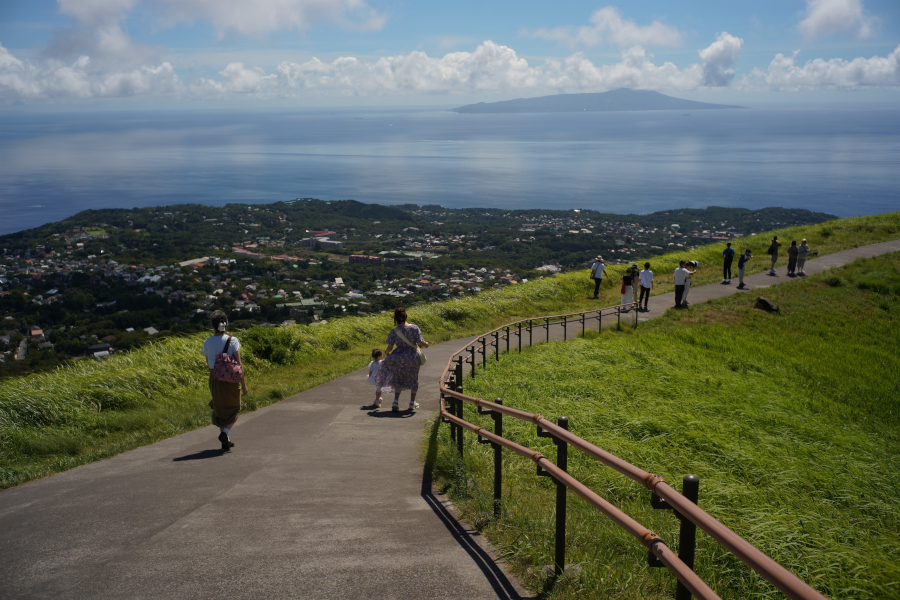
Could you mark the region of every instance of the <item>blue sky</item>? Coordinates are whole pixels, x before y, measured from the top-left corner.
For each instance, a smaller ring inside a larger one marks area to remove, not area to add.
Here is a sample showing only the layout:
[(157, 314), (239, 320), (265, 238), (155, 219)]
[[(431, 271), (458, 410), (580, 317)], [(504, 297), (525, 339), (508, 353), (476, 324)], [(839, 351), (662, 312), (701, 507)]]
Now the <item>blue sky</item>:
[(619, 87), (646, 89), (697, 99), (753, 99), (769, 102), (815, 101), (874, 101), (896, 104), (900, 94), (900, 2), (896, 0), (668, 1), (609, 4), (601, 2), (493, 1), (417, 2), (389, 0), (0, 0), (0, 106), (67, 109), (101, 106), (129, 107), (447, 105), (567, 92), (598, 92)]

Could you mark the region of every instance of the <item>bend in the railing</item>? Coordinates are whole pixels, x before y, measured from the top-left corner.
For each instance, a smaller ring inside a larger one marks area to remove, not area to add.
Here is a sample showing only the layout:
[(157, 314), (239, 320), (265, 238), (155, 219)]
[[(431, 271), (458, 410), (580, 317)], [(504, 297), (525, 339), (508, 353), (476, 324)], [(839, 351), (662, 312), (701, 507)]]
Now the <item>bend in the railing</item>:
[[(447, 382), (452, 368), (461, 377), (462, 353), (469, 351), (472, 364), (472, 377), (475, 373), (475, 345), (466, 346), (452, 355), (440, 377), (441, 407), (441, 416), (446, 417), (457, 426), (475, 431), (481, 436), (488, 432), (461, 419), (461, 404), (458, 416), (446, 413), (444, 398), (451, 398), (524, 421), (533, 423), (553, 436), (644, 486), (709, 535), (743, 562), (790, 598), (798, 600), (825, 600), (824, 596), (678, 492), (659, 476), (647, 472), (604, 450), (546, 419), (542, 416), (467, 395), (448, 386)], [(506, 336), (510, 333), (509, 329), (527, 322), (532, 325), (535, 319), (525, 319), (501, 326), (476, 338), (482, 341), (481, 351), (486, 358), (486, 338), (496, 333), (499, 359), (499, 331), (506, 328)], [(539, 317), (549, 325), (549, 319), (558, 319), (595, 313), (600, 321), (604, 310), (613, 310), (620, 315), (628, 304), (563, 315)], [(458, 444), (460, 453), (463, 447), (460, 430)], [(458, 362), (458, 368), (454, 368), (454, 361)], [(521, 326), (518, 333), (521, 342)]]

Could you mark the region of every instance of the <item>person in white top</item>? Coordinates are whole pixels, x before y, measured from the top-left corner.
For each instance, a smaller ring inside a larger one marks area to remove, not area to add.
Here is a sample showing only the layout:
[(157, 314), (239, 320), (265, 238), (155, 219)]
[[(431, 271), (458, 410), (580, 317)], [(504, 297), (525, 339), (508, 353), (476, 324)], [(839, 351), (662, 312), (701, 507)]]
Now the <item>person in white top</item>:
[[(685, 308), (689, 306), (688, 299), (689, 292), (692, 282), (692, 276), (697, 272), (696, 268), (699, 267), (699, 263), (695, 261), (688, 261), (684, 263), (688, 273), (685, 277), (685, 282), (684, 291), (682, 297), (682, 304)], [(692, 266), (695, 268), (692, 272), (688, 267)]]
[(685, 268), (685, 261), (680, 261), (680, 265), (674, 272), (675, 296), (675, 308), (678, 309), (685, 308), (682, 304), (682, 300), (684, 292), (686, 278), (690, 272)]
[(599, 299), (599, 289), (602, 282), (605, 270), (605, 266), (603, 261), (602, 256), (598, 256), (593, 264), (591, 268), (591, 277), (594, 281), (594, 292), (593, 299)]
[(640, 289), (640, 295), (638, 301), (638, 308), (643, 302), (643, 310), (648, 311), (648, 302), (651, 290), (653, 286), (653, 274), (650, 268), (651, 264), (647, 261), (644, 265), (644, 269), (639, 273)]
[(235, 444), (230, 440), (229, 433), (239, 415), (241, 408), (241, 397), (249, 394), (245, 379), (239, 383), (219, 380), (213, 377), (216, 355), (223, 354), (233, 356), (237, 363), (242, 366), (240, 354), (240, 344), (238, 339), (225, 333), (228, 323), (227, 317), (224, 312), (217, 310), (210, 314), (210, 319), (214, 334), (205, 341), (202, 352), (206, 357), (209, 370), (209, 387), (212, 398), (208, 404), (212, 410), (212, 424), (220, 428), (219, 440), (223, 451), (229, 451)]

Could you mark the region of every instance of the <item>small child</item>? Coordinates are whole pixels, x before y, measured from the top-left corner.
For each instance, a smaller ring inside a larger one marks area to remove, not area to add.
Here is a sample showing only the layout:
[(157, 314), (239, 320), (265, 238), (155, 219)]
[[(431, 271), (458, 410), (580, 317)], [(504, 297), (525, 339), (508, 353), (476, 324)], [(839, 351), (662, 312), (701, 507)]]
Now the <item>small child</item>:
[(367, 383), (376, 386), (375, 394), (376, 396), (374, 404), (375, 408), (380, 408), (383, 401), (382, 392), (382, 388), (377, 387), (376, 380), (383, 362), (383, 351), (377, 348), (373, 348), (371, 356), (372, 360), (368, 367), (368, 372)]

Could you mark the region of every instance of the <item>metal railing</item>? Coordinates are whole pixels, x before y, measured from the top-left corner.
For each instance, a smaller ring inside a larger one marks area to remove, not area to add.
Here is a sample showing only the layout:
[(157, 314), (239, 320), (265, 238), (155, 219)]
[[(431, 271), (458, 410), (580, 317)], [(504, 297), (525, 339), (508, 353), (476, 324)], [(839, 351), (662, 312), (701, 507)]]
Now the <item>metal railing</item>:
[[(603, 316), (615, 317), (617, 326), (621, 325), (623, 314), (634, 317), (632, 322), (637, 325), (637, 302), (564, 315), (526, 319), (502, 326), (477, 337), (475, 343), (466, 345), (451, 356), (440, 378), (440, 414), (443, 422), (450, 424), (451, 441), (455, 443), (460, 459), (463, 455), (463, 430), (469, 430), (477, 434), (480, 443), (490, 443), (494, 450), (494, 515), (499, 518), (501, 507), (502, 475), (502, 449), (508, 449), (535, 462), (538, 476), (551, 476), (557, 483), (556, 508), (555, 573), (562, 576), (565, 565), (566, 489), (570, 489), (608, 517), (647, 547), (649, 566), (665, 566), (678, 580), (676, 600), (686, 600), (693, 596), (706, 600), (720, 598), (693, 571), (695, 531), (698, 527), (792, 600), (825, 600), (824, 596), (703, 510), (697, 505), (699, 481), (693, 474), (684, 477), (682, 495), (659, 476), (642, 470), (570, 432), (567, 417), (559, 417), (556, 424), (539, 415), (505, 406), (499, 398), (493, 402), (463, 394), (464, 364), (471, 364), (470, 377), (476, 377), (476, 355), (481, 354), (482, 367), (486, 369), (489, 346), (493, 348), (495, 360), (499, 361), (501, 340), (505, 340), (506, 351), (511, 352), (511, 336), (516, 335), (519, 353), (526, 333), (529, 347), (534, 344), (534, 324), (547, 329), (543, 341), (550, 341), (550, 326), (557, 325), (563, 328), (563, 342), (568, 338), (568, 325), (580, 323), (583, 335), (589, 321), (596, 319), (598, 331), (603, 325)], [(608, 502), (567, 473), (567, 449), (569, 445), (649, 489), (653, 508), (672, 509), (681, 522), (678, 556), (655, 534)], [(504, 415), (537, 425), (538, 436), (552, 438), (557, 446), (557, 459), (555, 464), (542, 454), (503, 438), (502, 420)], [(479, 414), (491, 416), (494, 422), (494, 432), (463, 420), (463, 402), (476, 405)]]

